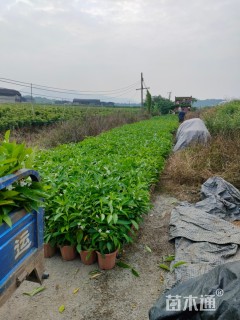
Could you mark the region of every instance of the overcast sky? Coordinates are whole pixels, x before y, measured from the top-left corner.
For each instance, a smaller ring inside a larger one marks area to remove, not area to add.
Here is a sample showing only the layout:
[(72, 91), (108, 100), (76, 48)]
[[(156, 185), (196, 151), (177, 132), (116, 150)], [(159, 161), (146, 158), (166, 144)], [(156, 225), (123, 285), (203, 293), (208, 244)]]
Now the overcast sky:
[[(106, 94), (113, 97), (122, 95), (127, 100), (134, 99), (140, 102), (140, 91), (136, 91), (140, 83), (140, 73), (143, 72), (145, 82), (152, 95), (168, 96), (168, 92), (172, 92), (172, 99), (176, 96), (193, 96), (199, 99), (214, 98), (240, 98), (240, 0), (85, 0), (0, 0), (0, 55), (1, 59), (0, 78), (6, 78), (54, 87), (79, 90), (108, 91), (126, 87), (136, 83), (125, 93), (121, 90)], [(29, 89), (0, 82), (0, 87), (9, 87), (29, 91)], [(52, 92), (44, 92), (51, 96)]]

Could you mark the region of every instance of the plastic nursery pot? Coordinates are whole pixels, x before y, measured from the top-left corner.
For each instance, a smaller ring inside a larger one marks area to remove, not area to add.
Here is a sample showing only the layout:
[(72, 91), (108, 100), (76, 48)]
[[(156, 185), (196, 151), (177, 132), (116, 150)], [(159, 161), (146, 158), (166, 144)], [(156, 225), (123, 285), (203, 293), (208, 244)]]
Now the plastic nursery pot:
[(75, 246), (71, 246), (65, 245), (67, 246), (61, 246), (60, 249), (63, 260), (69, 261), (75, 259), (76, 257), (76, 250)]
[(96, 262), (97, 258), (97, 255), (95, 251), (82, 250), (81, 252), (80, 250), (80, 255), (82, 263), (86, 265), (90, 265)]
[(116, 263), (116, 258), (118, 250), (117, 252), (117, 250), (113, 252), (108, 254), (103, 255), (99, 252), (97, 251), (98, 262), (99, 268), (104, 270), (108, 270), (113, 269)]
[(56, 251), (56, 247), (55, 246), (53, 247), (48, 243), (44, 243), (44, 257), (46, 258), (50, 258), (55, 255)]

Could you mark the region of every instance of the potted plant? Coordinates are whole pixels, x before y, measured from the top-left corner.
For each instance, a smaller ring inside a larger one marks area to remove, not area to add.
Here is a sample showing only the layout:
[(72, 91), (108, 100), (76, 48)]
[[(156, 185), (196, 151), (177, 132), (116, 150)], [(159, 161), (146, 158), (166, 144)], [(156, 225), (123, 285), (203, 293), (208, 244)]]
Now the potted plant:
[[(90, 265), (96, 262), (97, 258), (95, 248), (92, 247), (92, 243), (90, 234), (85, 231), (83, 233), (83, 231), (80, 227), (79, 230), (77, 232), (77, 251), (79, 252), (81, 259), (82, 263), (86, 265)], [(83, 228), (83, 226), (81, 225), (79, 226)]]
[(17, 209), (25, 209), (26, 212), (37, 211), (44, 206), (42, 199), (48, 197), (47, 191), (48, 187), (40, 183), (36, 178), (32, 180), (31, 176), (25, 174), (26, 170), (33, 170), (34, 153), (32, 149), (26, 147), (24, 143), (18, 144), (15, 142), (10, 142), (10, 131), (5, 132), (4, 141), (0, 141), (0, 178), (14, 174), (16, 175), (11, 177), (11, 183), (5, 187), (3, 183), (0, 192), (0, 225), (5, 223), (10, 227), (13, 225), (10, 217), (11, 212)]
[(44, 257), (46, 258), (50, 258), (55, 255), (56, 251), (57, 235), (56, 224), (53, 218), (53, 215), (49, 214), (45, 214), (44, 217), (44, 223), (45, 221), (44, 228)]
[(94, 234), (92, 237), (92, 241), (97, 249), (96, 251), (98, 259), (98, 264), (100, 269), (108, 270), (114, 268), (118, 251), (122, 246), (124, 242), (131, 242), (132, 238), (127, 235), (127, 228), (123, 225), (102, 225), (102, 229), (100, 226), (97, 231), (96, 229)]
[(73, 230), (69, 231), (71, 232), (66, 232), (64, 233), (58, 232), (57, 243), (60, 249), (60, 250), (63, 260), (69, 261), (75, 259), (76, 257), (76, 237), (74, 232), (72, 232)]
[[(49, 220), (51, 221), (52, 219), (55, 224), (55, 230), (58, 230), (53, 234), (56, 238), (56, 244), (59, 246), (62, 257), (65, 260), (71, 260), (75, 259), (76, 255), (76, 245), (77, 241), (76, 237), (77, 233), (77, 226), (79, 217), (79, 213), (72, 211), (72, 207), (70, 207), (64, 211), (60, 210), (55, 210), (58, 212)], [(61, 199), (57, 199), (58, 202)]]
[(52, 238), (51, 240), (51, 234), (46, 234), (45, 232), (44, 237), (44, 257), (46, 258), (50, 258), (55, 255), (56, 251), (56, 239)]

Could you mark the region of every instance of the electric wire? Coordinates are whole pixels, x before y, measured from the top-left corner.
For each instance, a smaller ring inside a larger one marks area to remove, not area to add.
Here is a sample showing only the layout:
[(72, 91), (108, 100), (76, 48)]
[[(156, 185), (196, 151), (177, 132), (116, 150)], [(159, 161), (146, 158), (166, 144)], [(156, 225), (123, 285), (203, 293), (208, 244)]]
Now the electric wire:
[(91, 90), (80, 90), (64, 89), (53, 87), (40, 85), (32, 83), (25, 82), (6, 78), (0, 78), (0, 81), (3, 82), (16, 85), (27, 87), (31, 87), (35, 89), (39, 89), (39, 90), (55, 92), (62, 93), (74, 94), (79, 93), (79, 94), (90, 93), (106, 93), (122, 91), (129, 89), (131, 87), (135, 86), (140, 82), (138, 81), (133, 83), (127, 86), (121, 88), (109, 90), (95, 90), (97, 91)]
[[(38, 95), (44, 97), (55, 99), (65, 100), (69, 101), (69, 97), (58, 96), (46, 94), (41, 92), (42, 91), (52, 92), (54, 94), (61, 94), (74, 95), (75, 97), (82, 96), (94, 97), (95, 99), (99, 97), (104, 100), (110, 100), (108, 99), (116, 100), (125, 95), (136, 91), (135, 88), (139, 81), (133, 83), (127, 86), (118, 89), (98, 91), (91, 91), (89, 90), (81, 91), (65, 89), (59, 89), (61, 88), (39, 85), (30, 83), (22, 81), (9, 79), (10, 78), (4, 78), (0, 77), (0, 82), (7, 83), (13, 85), (21, 86), (20, 91), (24, 94), (30, 95), (30, 92), (26, 92), (25, 90), (22, 90), (22, 88), (27, 88), (31, 89), (31, 94), (36, 97)], [(104, 93), (109, 94), (111, 93), (111, 96), (107, 96), (107, 97), (103, 95)], [(35, 89), (33, 94), (32, 89)]]

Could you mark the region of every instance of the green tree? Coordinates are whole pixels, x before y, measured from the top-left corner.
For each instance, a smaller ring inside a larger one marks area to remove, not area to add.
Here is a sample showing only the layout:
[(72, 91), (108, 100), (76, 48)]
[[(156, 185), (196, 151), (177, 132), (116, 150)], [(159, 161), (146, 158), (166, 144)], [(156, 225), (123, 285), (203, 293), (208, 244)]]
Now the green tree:
[(149, 114), (152, 114), (152, 97), (149, 91), (147, 90), (146, 98), (145, 103), (145, 105)]
[(175, 103), (170, 100), (166, 98), (164, 98), (160, 95), (158, 96), (154, 96), (152, 99), (152, 103), (154, 110), (155, 111), (160, 112), (162, 114), (167, 114), (172, 110), (175, 108)]

